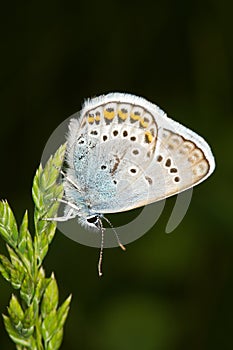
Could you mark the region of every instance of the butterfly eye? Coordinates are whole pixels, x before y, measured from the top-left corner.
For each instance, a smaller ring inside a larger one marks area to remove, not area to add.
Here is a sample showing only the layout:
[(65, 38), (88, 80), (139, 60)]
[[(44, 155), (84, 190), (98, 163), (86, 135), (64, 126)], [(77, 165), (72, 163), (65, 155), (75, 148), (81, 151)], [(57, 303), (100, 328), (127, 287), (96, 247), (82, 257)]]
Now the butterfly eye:
[(87, 224), (90, 226), (94, 226), (98, 228), (100, 227), (100, 220), (98, 215), (93, 215), (95, 216), (91, 216), (87, 218), (86, 217)]
[(92, 216), (88, 218), (87, 217), (87, 222), (90, 223), (95, 224), (93, 223), (97, 222), (98, 218), (97, 216)]

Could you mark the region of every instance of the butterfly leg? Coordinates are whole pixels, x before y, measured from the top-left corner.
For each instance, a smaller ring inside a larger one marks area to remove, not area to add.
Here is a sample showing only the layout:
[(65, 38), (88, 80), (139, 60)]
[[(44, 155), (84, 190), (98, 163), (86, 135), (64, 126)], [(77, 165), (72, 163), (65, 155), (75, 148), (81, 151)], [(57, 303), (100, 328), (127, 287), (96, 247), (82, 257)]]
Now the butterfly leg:
[(72, 208), (78, 211), (79, 211), (79, 208), (74, 204), (73, 203), (63, 199), (57, 198), (53, 198), (52, 201), (58, 201), (58, 202), (66, 204)]
[(48, 221), (52, 221), (63, 222), (76, 217), (77, 215), (77, 211), (79, 211), (79, 208), (74, 204), (68, 201), (62, 199), (56, 198), (53, 199), (53, 201), (57, 201), (61, 203), (63, 203), (71, 207), (72, 208), (68, 211), (67, 215), (61, 217), (45, 218), (42, 220)]
[(68, 182), (74, 186), (74, 188), (76, 188), (79, 192), (80, 190), (76, 183), (68, 176), (66, 174), (63, 170), (60, 170), (60, 172), (64, 177), (67, 181)]
[[(46, 218), (42, 220), (49, 221), (64, 222), (76, 217), (76, 215), (72, 213), (71, 215), (70, 212), (65, 216), (61, 217), (47, 218)], [(71, 210), (72, 212), (72, 209)]]
[(68, 213), (67, 214), (67, 215), (61, 217), (45, 218), (42, 220), (48, 221), (52, 221), (63, 222), (71, 219), (76, 217), (76, 215), (73, 211), (73, 209), (70, 209)]
[(65, 172), (54, 165), (53, 165), (58, 171), (59, 169), (60, 174), (64, 176), (64, 177), (67, 181), (68, 182), (74, 186), (74, 188), (76, 188), (79, 192), (80, 190), (76, 183), (68, 176), (67, 175)]

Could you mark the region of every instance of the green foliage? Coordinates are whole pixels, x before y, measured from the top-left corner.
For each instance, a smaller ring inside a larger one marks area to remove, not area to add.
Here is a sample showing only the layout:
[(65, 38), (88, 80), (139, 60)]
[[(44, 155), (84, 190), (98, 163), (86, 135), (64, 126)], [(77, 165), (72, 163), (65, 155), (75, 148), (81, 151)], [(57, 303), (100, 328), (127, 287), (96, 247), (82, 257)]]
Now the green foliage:
[(9, 315), (3, 315), (5, 327), (10, 337), (15, 344), (18, 350), (33, 349), (38, 350), (59, 349), (62, 341), (63, 333), (63, 327), (68, 314), (71, 297), (68, 297), (62, 305), (58, 308), (58, 287), (53, 273), (49, 278), (45, 278), (45, 273), (41, 264), (48, 251), (49, 246), (54, 236), (56, 228), (56, 222), (43, 220), (44, 216), (51, 217), (56, 216), (59, 204), (54, 198), (61, 198), (63, 193), (62, 185), (57, 184), (57, 179), (59, 175), (59, 171), (63, 161), (65, 149), (65, 144), (58, 149), (53, 157), (49, 159), (44, 169), (40, 165), (34, 178), (32, 192), (33, 198), (35, 205), (34, 217), (35, 233), (33, 238), (28, 229), (28, 215), (26, 211), (19, 229), (18, 228), (14, 215), (7, 201), (0, 201), (0, 234), (6, 242), (9, 258), (0, 254), (0, 271), (2, 275), (7, 281), (11, 283), (12, 287), (19, 290), (19, 296), (12, 294), (9, 305), (7, 309)]

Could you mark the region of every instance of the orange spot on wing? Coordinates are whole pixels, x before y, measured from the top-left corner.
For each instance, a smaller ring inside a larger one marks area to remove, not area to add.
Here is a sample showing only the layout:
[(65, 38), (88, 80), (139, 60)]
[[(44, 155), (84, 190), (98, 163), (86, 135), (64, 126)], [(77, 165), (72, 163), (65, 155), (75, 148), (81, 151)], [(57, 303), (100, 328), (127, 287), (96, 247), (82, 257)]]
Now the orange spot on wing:
[(153, 139), (153, 138), (152, 134), (148, 131), (146, 131), (145, 134), (145, 139), (147, 143), (151, 143)]
[(119, 109), (118, 114), (119, 118), (123, 120), (126, 120), (128, 116), (128, 113), (125, 113), (120, 110)]
[(109, 120), (112, 120), (114, 118), (115, 114), (115, 112), (113, 111), (109, 112), (106, 110), (104, 110), (104, 117)]

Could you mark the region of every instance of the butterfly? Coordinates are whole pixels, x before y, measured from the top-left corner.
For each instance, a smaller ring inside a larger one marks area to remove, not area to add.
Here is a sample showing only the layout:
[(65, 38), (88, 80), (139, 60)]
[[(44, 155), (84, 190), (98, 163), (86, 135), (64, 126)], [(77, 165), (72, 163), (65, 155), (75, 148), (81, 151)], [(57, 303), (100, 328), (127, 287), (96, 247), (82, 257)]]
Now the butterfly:
[[(63, 217), (51, 218), (57, 221), (65, 221), (77, 217), (79, 223), (87, 228), (93, 228), (101, 233), (101, 247), (98, 267), (99, 275), (102, 275), (101, 267), (104, 242), (104, 233), (103, 220), (111, 224), (104, 214), (123, 212), (155, 202), (179, 193), (196, 185), (208, 178), (215, 168), (215, 162), (210, 148), (204, 139), (189, 129), (168, 117), (158, 106), (141, 97), (123, 93), (111, 93), (86, 100), (78, 118), (71, 119), (67, 136), (66, 163), (66, 171), (62, 171), (64, 191), (64, 198), (60, 200), (65, 206)], [(120, 248), (124, 249), (114, 228), (113, 229)]]

